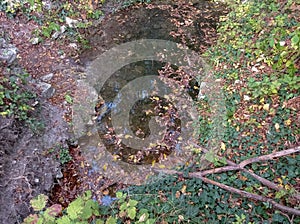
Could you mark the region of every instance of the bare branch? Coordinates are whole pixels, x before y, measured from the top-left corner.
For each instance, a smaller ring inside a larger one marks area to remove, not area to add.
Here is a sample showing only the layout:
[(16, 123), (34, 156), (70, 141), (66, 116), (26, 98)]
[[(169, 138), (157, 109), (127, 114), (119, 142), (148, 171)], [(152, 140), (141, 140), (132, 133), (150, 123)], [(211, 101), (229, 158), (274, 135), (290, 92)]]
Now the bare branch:
[(205, 182), (205, 183), (212, 184), (230, 192), (235, 193), (247, 198), (257, 200), (263, 202), (267, 202), (271, 204), (276, 208), (287, 213), (295, 215), (300, 216), (300, 210), (289, 207), (282, 205), (271, 199), (263, 196), (251, 193), (241, 190), (235, 188), (209, 179), (205, 177), (193, 174), (192, 174), (189, 176), (198, 178)]
[[(212, 184), (233, 193), (235, 193), (251, 199), (257, 200), (263, 202), (267, 202), (273, 205), (273, 206), (281, 211), (286, 212), (290, 214), (296, 215), (300, 215), (300, 210), (289, 207), (282, 205), (271, 199), (263, 196), (251, 193), (241, 190), (229, 186), (212, 180), (205, 177), (205, 175), (218, 173), (230, 171), (242, 171), (247, 173), (259, 181), (263, 184), (277, 191), (281, 190), (285, 190), (285, 189), (266, 179), (259, 176), (251, 171), (244, 168), (244, 166), (248, 165), (255, 162), (270, 160), (274, 158), (280, 157), (295, 153), (300, 152), (300, 146), (294, 148), (257, 157), (245, 160), (239, 164), (237, 164), (231, 161), (226, 159), (226, 161), (229, 166), (226, 166), (208, 170), (197, 172), (188, 173), (190, 178), (198, 178), (204, 181), (205, 183)], [(184, 173), (179, 171), (164, 169), (155, 169), (154, 171), (158, 172), (162, 172), (168, 174), (177, 174), (181, 175)], [(300, 195), (293, 195), (296, 199), (300, 200)], [(207, 150), (200, 147), (204, 153), (210, 152)], [(216, 155), (217, 158), (221, 159), (222, 158)]]
[(276, 158), (285, 156), (291, 154), (295, 153), (300, 152), (300, 146), (293, 148), (276, 152), (270, 154), (257, 157), (252, 158), (245, 160), (238, 165), (242, 168), (243, 168), (247, 165), (251, 164), (252, 163), (264, 161), (269, 160)]
[[(283, 190), (285, 191), (286, 189), (258, 175), (246, 169), (239, 164), (237, 164), (227, 159), (226, 160), (227, 164), (233, 167), (235, 168), (227, 168), (229, 169), (222, 172), (224, 172), (232, 170), (239, 170), (247, 173), (260, 182), (264, 185), (268, 187), (277, 191)], [(290, 149), (281, 151), (282, 152), (282, 156), (284, 155), (288, 155), (294, 153), (299, 152), (300, 148), (300, 146)], [(261, 156), (260, 158), (263, 157), (263, 161), (267, 160), (264, 158), (271, 158), (269, 159), (276, 158), (271, 156), (273, 155), (274, 156), (275, 153), (271, 153), (271, 154), (265, 156)], [(202, 175), (206, 175), (212, 173), (213, 170), (217, 171), (221, 171), (221, 170), (214, 169), (211, 171), (202, 171)], [(206, 149), (194, 144), (194, 146), (200, 148), (204, 153), (208, 153), (210, 151)], [(296, 194), (292, 196), (294, 197), (298, 200), (300, 200), (300, 196), (297, 192)], [(220, 156), (216, 155), (216, 156), (218, 159), (222, 159)], [(241, 168), (239, 169), (234, 169), (237, 167)], [(248, 161), (246, 160), (241, 163)], [(254, 162), (258, 162), (260, 161), (256, 161)], [(217, 173), (219, 172), (215, 172), (213, 173)], [(206, 174), (204, 173), (207, 172)]]

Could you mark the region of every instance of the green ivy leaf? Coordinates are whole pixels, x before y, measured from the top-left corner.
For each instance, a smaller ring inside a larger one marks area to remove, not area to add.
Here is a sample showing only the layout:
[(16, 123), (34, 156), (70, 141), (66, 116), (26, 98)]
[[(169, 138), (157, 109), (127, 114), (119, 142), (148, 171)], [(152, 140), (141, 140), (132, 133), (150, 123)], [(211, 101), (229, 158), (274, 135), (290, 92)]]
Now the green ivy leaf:
[(129, 202), (128, 202), (130, 207), (135, 207), (138, 203), (138, 201), (130, 199)]
[(153, 224), (157, 221), (154, 219), (148, 219), (146, 222), (146, 224)]
[(65, 95), (65, 99), (67, 103), (72, 104), (73, 102), (73, 100), (71, 96), (67, 94)]
[(125, 211), (123, 210), (127, 209), (128, 205), (127, 207), (127, 202), (123, 202), (125, 203), (122, 203), (120, 207), (120, 211)]
[(69, 217), (67, 216), (63, 216), (55, 222), (58, 224), (71, 224), (72, 223)]
[(35, 198), (31, 200), (30, 199), (30, 203), (34, 211), (40, 211), (44, 209), (46, 205), (48, 198), (49, 197), (43, 194), (42, 194), (40, 195), (39, 195)]
[(272, 36), (269, 40), (269, 44), (271, 48), (274, 48), (275, 44), (275, 41), (273, 37)]
[(92, 195), (92, 192), (89, 190), (83, 193), (85, 194), (82, 196), (82, 199), (86, 201), (90, 199), (91, 199)]
[(123, 193), (119, 191), (119, 192), (116, 193), (116, 197), (119, 199), (122, 199), (123, 197)]
[(136, 214), (136, 208), (134, 207), (130, 207), (127, 209), (128, 217), (133, 220), (134, 218), (135, 220)]
[(298, 44), (300, 40), (298, 35), (297, 34), (293, 36), (291, 40), (292, 46), (294, 47)]
[(116, 224), (117, 222), (117, 220), (113, 217), (109, 217), (106, 222), (106, 224)]
[(80, 217), (85, 220), (88, 220), (93, 214), (93, 212), (91, 208), (87, 206), (86, 206), (82, 209)]
[(67, 212), (70, 218), (73, 220), (77, 219), (81, 213), (84, 205), (84, 200), (83, 202), (82, 198), (77, 198), (76, 200), (70, 203), (67, 209)]

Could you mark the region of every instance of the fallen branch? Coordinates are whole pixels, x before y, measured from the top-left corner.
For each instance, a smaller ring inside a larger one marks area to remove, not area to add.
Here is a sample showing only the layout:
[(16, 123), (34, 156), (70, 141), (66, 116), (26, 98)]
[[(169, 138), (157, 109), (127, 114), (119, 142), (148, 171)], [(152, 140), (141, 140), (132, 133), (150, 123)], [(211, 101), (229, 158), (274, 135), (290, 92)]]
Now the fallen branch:
[[(226, 161), (229, 166), (226, 166), (204, 171), (188, 173), (190, 178), (198, 178), (204, 181), (205, 183), (212, 184), (233, 193), (236, 193), (245, 197), (263, 202), (267, 202), (271, 204), (276, 208), (282, 211), (295, 215), (300, 215), (300, 210), (289, 207), (282, 205), (271, 199), (263, 196), (251, 193), (231, 187), (221, 183), (212, 180), (205, 177), (206, 175), (230, 171), (242, 171), (247, 173), (259, 181), (266, 186), (278, 191), (285, 189), (266, 179), (259, 176), (251, 171), (244, 168), (245, 166), (255, 162), (259, 162), (269, 160), (299, 152), (300, 152), (300, 146), (293, 148), (257, 157), (248, 159), (238, 164), (226, 159)], [(162, 172), (168, 174), (178, 174), (182, 176), (183, 172), (173, 170), (161, 169), (155, 169), (155, 171)], [(204, 153), (208, 153), (210, 151), (198, 146)], [(293, 195), (296, 199), (300, 200), (300, 195)], [(216, 155), (217, 158), (221, 159), (222, 158)]]
[(219, 187), (230, 192), (238, 194), (244, 197), (257, 200), (263, 202), (267, 202), (271, 204), (276, 208), (287, 213), (296, 215), (300, 216), (300, 210), (285, 206), (280, 204), (269, 198), (259, 195), (251, 193), (231, 187), (227, 185), (217, 182), (205, 177), (191, 173), (190, 177), (193, 177), (198, 178), (205, 182), (205, 183), (214, 185)]
[(245, 160), (238, 165), (242, 168), (243, 168), (248, 165), (252, 163), (264, 161), (269, 160), (280, 157), (295, 153), (300, 152), (300, 146), (293, 148), (276, 152), (270, 154), (257, 157), (253, 158), (252, 158)]
[[(298, 152), (300, 151), (300, 146), (294, 148), (273, 153), (263, 156), (257, 157), (257, 158), (261, 158), (261, 160), (254, 160), (255, 158), (252, 158), (244, 161), (239, 164), (237, 164), (227, 159), (226, 158), (226, 163), (230, 165), (231, 166), (227, 166), (226, 170), (225, 168), (223, 172), (236, 170), (237, 171), (242, 171), (246, 173), (247, 173), (260, 182), (264, 185), (274, 190), (278, 191), (283, 190), (285, 191), (286, 189), (254, 173), (244, 168), (245, 167), (240, 165), (243, 163), (246, 163), (244, 162), (248, 160), (247, 165), (251, 164), (249, 162), (249, 160), (253, 159), (251, 163), (263, 161), (266, 161), (268, 157), (269, 160), (278, 157), (279, 152), (282, 156), (287, 155)], [(202, 171), (202, 176), (210, 174), (219, 173), (223, 170), (221, 169), (218, 168), (209, 170), (205, 171)], [(202, 147), (198, 146), (197, 147), (201, 148), (204, 153), (208, 153), (210, 151)], [(300, 200), (300, 194), (296, 194), (292, 196), (294, 197), (298, 200)], [(215, 156), (219, 159), (221, 159), (221, 157), (217, 155)]]

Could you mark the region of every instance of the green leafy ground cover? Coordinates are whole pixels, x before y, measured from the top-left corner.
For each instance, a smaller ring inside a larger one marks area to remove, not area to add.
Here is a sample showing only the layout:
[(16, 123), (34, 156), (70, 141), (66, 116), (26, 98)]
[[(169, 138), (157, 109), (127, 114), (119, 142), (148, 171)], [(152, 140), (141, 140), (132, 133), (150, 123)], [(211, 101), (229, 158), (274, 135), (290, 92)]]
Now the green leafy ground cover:
[[(208, 50), (205, 55), (210, 58), (214, 66), (216, 77), (223, 79), (226, 100), (227, 118), (225, 124), (226, 131), (223, 137), (223, 155), (237, 162), (253, 157), (289, 148), (296, 145), (299, 140), (299, 108), (290, 102), (296, 102), (300, 94), (299, 57), (300, 35), (299, 10), (296, 3), (289, 1), (247, 1), (243, 3), (233, 1), (228, 3), (232, 10), (223, 20), (218, 30), (219, 38), (217, 45)], [(215, 186), (205, 184), (200, 180), (185, 180), (174, 176), (170, 176), (161, 180), (145, 186), (128, 188), (127, 192), (131, 197), (139, 202), (138, 207), (148, 207), (150, 216), (160, 223), (271, 223), (296, 223), (300, 221), (298, 217), (289, 216), (273, 209), (270, 204), (252, 201), (227, 192)], [(236, 188), (270, 197), (283, 204), (299, 209), (299, 202), (291, 200), (288, 195), (299, 189), (299, 174), (300, 156), (296, 155), (260, 163), (253, 164), (248, 167), (257, 174), (283, 187), (285, 191), (275, 192), (263, 186), (247, 174), (234, 172), (210, 175), (209, 178)], [(213, 134), (204, 131), (214, 126), (206, 112), (200, 119), (202, 131), (200, 142), (204, 145), (208, 144)]]
[[(222, 140), (224, 145), (220, 146), (223, 150), (223, 155), (234, 161), (239, 162), (245, 159), (289, 148), (297, 144), (300, 135), (299, 112), (300, 80), (299, 69), (300, 35), (299, 4), (293, 1), (265, 0), (263, 1), (232, 1), (228, 2), (231, 12), (224, 18), (218, 30), (219, 34), (219, 40), (217, 44), (206, 52), (205, 56), (211, 59), (215, 72), (216, 77), (223, 81), (227, 112), (224, 127), (226, 131)], [(201, 180), (175, 176), (167, 176), (147, 185), (138, 187), (134, 186), (123, 191), (126, 195), (118, 193), (118, 200), (110, 206), (100, 206), (91, 199), (90, 193), (81, 196), (64, 209), (58, 206), (45, 209), (45, 197), (40, 197), (41, 205), (37, 208), (34, 202), (32, 204), (36, 213), (27, 219), (26, 223), (154, 223), (271, 223), (300, 223), (300, 218), (291, 216), (275, 210), (268, 204), (245, 199), (212, 185), (205, 184)], [(299, 202), (290, 200), (288, 195), (299, 189), (299, 177), (300, 155), (295, 155), (262, 163), (255, 163), (247, 167), (259, 175), (272, 181), (283, 187), (285, 191), (276, 192), (263, 186), (247, 174), (235, 172), (210, 175), (208, 177), (217, 181), (246, 191), (263, 195), (274, 198), (278, 202), (299, 209)], [(58, 7), (58, 15), (41, 18), (34, 12), (42, 9), (41, 1), (5, 1), (0, 4), (1, 9), (13, 15), (20, 9), (43, 24), (43, 28), (37, 31), (37, 35), (42, 38), (48, 38), (57, 30), (60, 23), (68, 16), (75, 15), (87, 18), (97, 18), (101, 13), (88, 4), (88, 1), (75, 1), (79, 4), (73, 4), (67, 1)], [(204, 113), (200, 118), (202, 135), (199, 140), (203, 146), (208, 145), (212, 135), (207, 129), (213, 130), (214, 124), (210, 122), (209, 115)], [(4, 91), (14, 91), (12, 86), (7, 90), (1, 89), (1, 100), (8, 103), (9, 97)], [(22, 107), (22, 102), (16, 105), (21, 109), (21, 114), (31, 108)], [(70, 35), (77, 30), (70, 29)], [(4, 104), (11, 106), (15, 102), (11, 99), (12, 104)]]

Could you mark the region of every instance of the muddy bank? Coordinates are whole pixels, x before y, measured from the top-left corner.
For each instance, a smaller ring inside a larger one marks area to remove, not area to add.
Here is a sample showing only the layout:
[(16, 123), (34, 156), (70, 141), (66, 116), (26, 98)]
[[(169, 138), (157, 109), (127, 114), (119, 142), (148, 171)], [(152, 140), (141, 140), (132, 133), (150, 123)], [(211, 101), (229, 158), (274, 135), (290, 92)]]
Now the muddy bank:
[[(57, 146), (68, 147), (67, 141), (70, 137), (68, 130), (68, 126), (64, 119), (65, 110), (50, 104), (46, 99), (53, 95), (53, 89), (51, 85), (39, 80), (28, 77), (27, 84), (23, 85), (23, 91), (37, 92), (40, 96), (28, 101), (28, 104), (33, 106), (34, 110), (30, 112), (28, 119), (32, 119), (32, 123), (24, 121), (13, 118), (5, 118), (0, 115), (0, 211), (1, 223), (20, 223), (31, 211), (29, 207), (29, 200), (34, 197), (42, 193), (46, 194), (49, 193), (56, 178), (61, 178), (61, 166), (57, 156)], [(16, 57), (11, 56), (9, 61), (2, 57), (1, 63), (1, 79), (16, 77), (24, 72), (24, 69), (19, 66)], [(1, 45), (2, 49), (13, 49), (11, 44), (7, 44)], [(42, 86), (42, 89), (35, 89), (38, 85)], [(11, 52), (16, 54), (17, 50)], [(51, 78), (50, 74), (47, 78)], [(52, 149), (53, 153), (49, 153)]]

